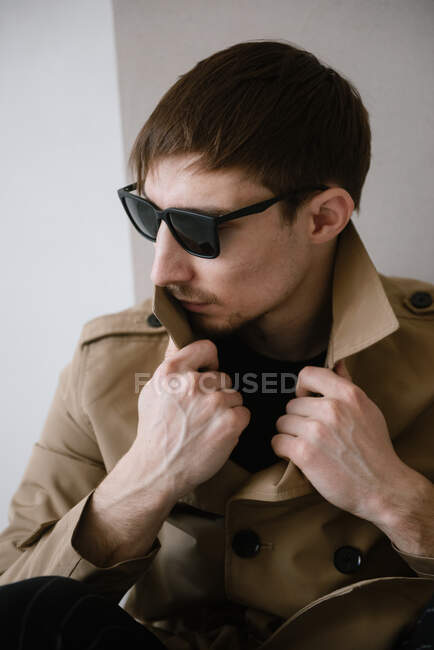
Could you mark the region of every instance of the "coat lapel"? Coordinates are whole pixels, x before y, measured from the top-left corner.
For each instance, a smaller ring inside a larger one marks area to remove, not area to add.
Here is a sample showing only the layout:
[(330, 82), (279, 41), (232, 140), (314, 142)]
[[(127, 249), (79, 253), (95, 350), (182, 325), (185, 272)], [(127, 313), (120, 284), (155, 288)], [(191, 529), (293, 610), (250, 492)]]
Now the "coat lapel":
[(399, 328), (399, 324), (384, 290), (377, 271), (351, 219), (339, 236), (336, 252), (333, 282), (333, 320), (325, 366), (332, 369), (338, 361), (363, 350), (389, 335)]

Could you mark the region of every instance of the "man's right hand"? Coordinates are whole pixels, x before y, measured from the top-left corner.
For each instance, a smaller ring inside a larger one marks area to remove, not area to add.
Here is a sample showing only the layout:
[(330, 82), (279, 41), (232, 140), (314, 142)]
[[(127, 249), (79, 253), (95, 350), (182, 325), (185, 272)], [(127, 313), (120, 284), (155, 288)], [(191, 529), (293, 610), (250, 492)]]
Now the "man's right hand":
[[(139, 420), (137, 437), (128, 454), (131, 459), (131, 470), (138, 485), (145, 483), (152, 477), (153, 484), (175, 500), (213, 476), (227, 460), (238, 441), (240, 435), (249, 423), (250, 412), (243, 404), (242, 395), (233, 389), (230, 377), (226, 374), (218, 371), (218, 358), (216, 345), (209, 340), (201, 340), (190, 344), (179, 351), (171, 341), (166, 353), (166, 358), (140, 393), (138, 404)], [(207, 372), (200, 372), (199, 368), (208, 368)]]
[(242, 394), (232, 389), (229, 376), (218, 371), (217, 347), (209, 340), (199, 340), (179, 350), (170, 342), (164, 359), (149, 382), (142, 388), (138, 401), (139, 421), (137, 435), (131, 447), (97, 488), (88, 503), (74, 534), (73, 545), (84, 558), (102, 567), (146, 554), (168, 514), (178, 499), (217, 473), (227, 460), (250, 419), (250, 412), (242, 403)]

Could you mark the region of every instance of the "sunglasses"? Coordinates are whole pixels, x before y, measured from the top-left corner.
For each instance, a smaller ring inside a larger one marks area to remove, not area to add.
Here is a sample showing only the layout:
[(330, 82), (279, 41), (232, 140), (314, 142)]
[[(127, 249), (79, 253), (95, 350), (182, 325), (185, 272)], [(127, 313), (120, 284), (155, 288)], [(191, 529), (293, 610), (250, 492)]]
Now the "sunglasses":
[(172, 208), (161, 210), (149, 200), (132, 193), (138, 185), (134, 183), (118, 190), (118, 194), (124, 208), (132, 224), (140, 234), (149, 240), (155, 242), (161, 221), (164, 221), (175, 239), (185, 251), (195, 256), (212, 259), (217, 257), (220, 252), (220, 245), (218, 233), (219, 225), (228, 221), (264, 211), (277, 202), (292, 197), (301, 192), (329, 189), (324, 185), (303, 188), (259, 202), (233, 212), (219, 216), (215, 216), (194, 211)]

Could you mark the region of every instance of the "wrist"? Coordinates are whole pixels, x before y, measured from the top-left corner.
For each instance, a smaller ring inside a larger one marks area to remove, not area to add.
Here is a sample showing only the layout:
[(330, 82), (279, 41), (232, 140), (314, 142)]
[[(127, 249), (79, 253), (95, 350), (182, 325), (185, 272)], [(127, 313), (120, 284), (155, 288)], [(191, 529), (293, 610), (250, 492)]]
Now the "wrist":
[[(153, 459), (148, 454), (144, 457), (145, 450), (135, 440), (132, 446), (118, 462), (104, 481), (104, 488), (109, 488), (112, 499), (118, 497), (122, 499), (127, 498), (133, 500), (137, 498), (138, 502), (142, 503), (144, 499), (150, 505), (160, 508), (171, 508), (177, 503), (179, 496), (176, 490), (176, 483), (173, 473), (161, 459)], [(110, 478), (110, 487), (107, 485)]]
[(432, 514), (434, 506), (434, 486), (426, 477), (403, 464), (402, 470), (394, 486), (388, 484), (388, 489), (380, 496), (378, 508), (372, 522), (387, 535), (398, 550), (417, 555), (434, 555), (434, 527), (432, 521)]
[(120, 461), (95, 490), (86, 505), (79, 522), (74, 532), (72, 542), (73, 546), (82, 557), (98, 567), (109, 567), (127, 560), (142, 558), (148, 554), (163, 524), (174, 504), (173, 497), (162, 490), (147, 488), (146, 485), (135, 485), (131, 475), (126, 471), (127, 467)]
[(150, 470), (133, 444), (129, 450), (118, 462), (111, 471), (95, 490), (94, 499), (98, 501), (101, 507), (108, 511), (113, 510), (114, 514), (118, 509), (124, 510), (126, 505), (132, 516), (144, 510), (151, 511), (165, 511), (169, 512), (178, 500), (168, 481), (160, 476), (155, 466)]
[(131, 475), (122, 468), (118, 464), (106, 478), (99, 485), (95, 490), (93, 496), (93, 508), (109, 521), (116, 523), (118, 519), (125, 522), (126, 518), (133, 520), (145, 512), (151, 513), (158, 512), (169, 512), (176, 503), (176, 498), (167, 490), (159, 487), (156, 482), (146, 481), (139, 482), (133, 481)]

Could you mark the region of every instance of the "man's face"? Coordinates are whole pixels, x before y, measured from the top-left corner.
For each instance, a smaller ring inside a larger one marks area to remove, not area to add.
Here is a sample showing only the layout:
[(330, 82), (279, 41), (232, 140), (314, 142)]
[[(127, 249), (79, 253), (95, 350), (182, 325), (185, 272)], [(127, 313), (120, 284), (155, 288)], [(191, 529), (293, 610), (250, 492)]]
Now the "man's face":
[[(173, 237), (163, 221), (160, 226), (155, 244), (155, 253), (151, 275), (154, 284), (165, 287), (176, 299), (206, 304), (197, 311), (188, 310), (191, 323), (196, 332), (205, 338), (219, 339), (248, 327), (265, 336), (291, 320), (291, 308), (296, 309), (297, 298), (311, 262), (311, 247), (306, 237), (303, 218), (290, 227), (280, 222), (281, 203), (277, 203), (264, 212), (251, 215), (222, 224), (219, 229), (221, 253), (216, 259), (205, 259), (193, 256), (182, 249)], [(155, 164), (148, 174), (145, 183), (145, 195), (161, 209), (171, 207), (192, 209), (206, 213), (219, 208), (222, 212), (230, 212), (272, 197), (270, 190), (248, 178), (242, 170), (236, 169), (208, 172), (193, 171), (186, 168), (196, 157), (191, 155), (167, 157)]]

